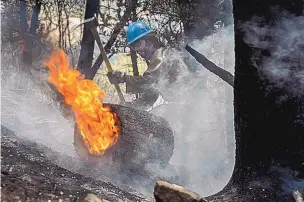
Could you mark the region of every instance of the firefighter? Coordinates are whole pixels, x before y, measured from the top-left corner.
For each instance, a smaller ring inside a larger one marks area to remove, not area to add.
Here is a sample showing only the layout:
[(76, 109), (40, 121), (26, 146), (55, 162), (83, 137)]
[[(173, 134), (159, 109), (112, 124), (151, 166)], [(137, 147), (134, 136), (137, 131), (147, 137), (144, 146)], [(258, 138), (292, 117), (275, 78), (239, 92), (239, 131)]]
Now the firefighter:
[(186, 79), (191, 72), (175, 50), (162, 47), (157, 38), (148, 25), (141, 21), (136, 21), (129, 25), (126, 31), (126, 36), (128, 44), (134, 51), (147, 61), (148, 67), (142, 76), (134, 76), (128, 75), (124, 72), (117, 71), (109, 72), (107, 75), (110, 82), (112, 84), (126, 83), (126, 89), (127, 93), (140, 94), (140, 97), (135, 100), (131, 105), (144, 110), (152, 106), (153, 103), (157, 100), (160, 94), (166, 101), (178, 100), (178, 91), (179, 91), (186, 86), (184, 82), (190, 82)]

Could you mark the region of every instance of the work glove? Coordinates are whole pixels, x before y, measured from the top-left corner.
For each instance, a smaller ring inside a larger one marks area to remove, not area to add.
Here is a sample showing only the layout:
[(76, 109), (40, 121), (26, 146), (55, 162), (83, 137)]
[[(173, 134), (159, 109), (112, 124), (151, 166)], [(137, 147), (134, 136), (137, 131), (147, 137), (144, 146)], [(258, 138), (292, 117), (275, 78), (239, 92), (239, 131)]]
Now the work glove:
[(112, 72), (108, 72), (107, 75), (108, 78), (110, 83), (113, 84), (117, 84), (126, 82), (125, 81), (125, 76), (126, 74), (122, 72), (118, 71), (114, 71)]

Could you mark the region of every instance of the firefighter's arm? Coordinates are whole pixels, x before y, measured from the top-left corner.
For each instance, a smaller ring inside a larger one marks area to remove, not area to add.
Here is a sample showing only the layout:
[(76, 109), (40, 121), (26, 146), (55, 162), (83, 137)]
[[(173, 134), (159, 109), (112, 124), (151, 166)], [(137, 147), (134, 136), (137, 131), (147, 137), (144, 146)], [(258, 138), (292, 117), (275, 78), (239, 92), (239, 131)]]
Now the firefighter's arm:
[(157, 73), (155, 72), (145, 72), (143, 76), (135, 76), (127, 75), (126, 73), (117, 71), (112, 71), (114, 72), (109, 72), (108, 71), (107, 76), (111, 84), (127, 83), (126, 84), (126, 89), (127, 93), (139, 93), (144, 92), (151, 89), (151, 85), (157, 78)]
[(157, 78), (157, 72), (154, 72), (150, 73), (146, 73), (142, 76), (137, 76), (125, 75), (126, 91), (128, 93), (139, 93), (144, 92), (151, 89), (151, 85), (154, 83)]
[(157, 82), (159, 77), (160, 77), (161, 71), (161, 62), (162, 62), (161, 58), (157, 58), (150, 62), (149, 67), (142, 76), (133, 76), (127, 75), (125, 76), (126, 88), (126, 92), (129, 93), (140, 93), (145, 92), (148, 90), (153, 90), (153, 83), (155, 83)]

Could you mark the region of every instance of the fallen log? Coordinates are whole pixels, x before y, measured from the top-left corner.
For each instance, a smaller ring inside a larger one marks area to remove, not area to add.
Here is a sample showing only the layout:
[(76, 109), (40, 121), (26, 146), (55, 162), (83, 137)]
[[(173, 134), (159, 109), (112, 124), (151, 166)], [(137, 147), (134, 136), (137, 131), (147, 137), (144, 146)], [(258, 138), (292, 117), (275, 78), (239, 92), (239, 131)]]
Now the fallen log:
[(223, 80), (233, 87), (234, 87), (234, 76), (229, 72), (219, 67), (209, 60), (203, 55), (198, 52), (188, 45), (186, 45), (185, 49), (200, 63), (208, 70), (218, 76)]
[[(140, 111), (133, 108), (118, 105), (108, 104), (104, 104), (104, 106), (108, 106), (118, 115), (120, 122), (120, 137), (117, 143), (106, 151), (104, 155), (100, 156), (95, 156), (89, 153), (89, 151), (85, 144), (76, 123), (74, 127), (74, 147), (76, 152), (80, 158), (91, 163), (98, 163), (104, 161), (105, 163), (108, 159), (112, 159), (113, 163), (117, 163), (124, 166), (124, 173), (134, 169), (141, 172), (145, 172), (143, 169), (147, 163), (155, 163), (162, 166), (163, 168), (167, 167), (170, 159), (173, 154), (174, 144), (174, 139), (173, 132), (169, 124), (165, 119), (149, 113), (145, 111)], [(59, 109), (64, 117), (69, 120), (73, 120), (74, 118), (71, 108), (65, 104), (63, 95), (56, 90), (52, 84), (50, 87), (56, 95), (60, 107)]]
[(101, 160), (104, 158), (111, 158), (113, 161), (122, 163), (126, 169), (128, 167), (135, 168), (142, 167), (148, 163), (158, 163), (165, 166), (167, 165), (173, 153), (174, 145), (174, 138), (173, 133), (168, 123), (165, 119), (156, 116), (145, 111), (134, 110), (133, 108), (110, 104), (105, 104), (105, 106), (109, 106), (118, 116), (120, 120), (120, 136), (117, 143), (106, 151), (103, 156), (94, 156), (90, 154), (83, 141), (77, 126), (75, 124), (74, 143), (75, 149), (79, 156), (85, 159), (92, 160)]

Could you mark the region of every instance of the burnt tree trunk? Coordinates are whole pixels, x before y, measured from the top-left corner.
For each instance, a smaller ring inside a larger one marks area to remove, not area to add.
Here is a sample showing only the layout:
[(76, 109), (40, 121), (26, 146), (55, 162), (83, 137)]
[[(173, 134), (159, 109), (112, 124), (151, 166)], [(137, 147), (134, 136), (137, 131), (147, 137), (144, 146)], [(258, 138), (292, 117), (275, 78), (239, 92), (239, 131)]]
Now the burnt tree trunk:
[[(231, 179), (227, 186), (220, 192), (207, 198), (208, 201), (294, 201), (291, 193), (292, 189), (299, 189), (303, 191), (303, 170), (304, 137), (303, 116), (301, 119), (301, 113), (303, 113), (304, 99), (303, 94), (296, 96), (291, 96), (287, 89), (274, 87), (273, 84), (255, 65), (262, 66), (265, 58), (271, 57), (271, 50), (275, 47), (258, 48), (245, 43), (244, 23), (252, 20), (254, 16), (260, 17), (259, 20), (264, 19), (262, 26), (267, 29), (267, 25), (273, 26), (280, 20), (274, 10), (284, 9), (297, 16), (302, 15), (304, 5), (302, 0), (266, 0), (262, 1), (250, 0), (245, 3), (240, 0), (233, 0), (235, 28), (235, 52), (236, 62), (235, 66), (234, 97), (235, 119), (236, 151), (236, 161), (234, 171)], [(295, 182), (290, 191), (284, 188), (287, 178), (290, 183)], [(271, 34), (263, 37), (262, 40), (272, 40)], [(298, 66), (303, 69), (303, 64), (298, 57)], [(281, 103), (278, 103), (278, 98), (284, 98)], [(290, 65), (287, 60), (286, 65)]]
[(36, 0), (36, 3), (33, 9), (32, 17), (31, 19), (31, 23), (30, 32), (32, 33), (36, 33), (37, 30), (39, 26), (39, 16), (41, 8), (41, 4), (42, 4), (41, 0)]
[(27, 22), (27, 9), (26, 1), (24, 0), (20, 0), (20, 29), (22, 40), (23, 46), (22, 59), (23, 63), (30, 65), (31, 65), (32, 61), (31, 56), (31, 52), (29, 51), (28, 42), (29, 35), (27, 34), (29, 26)]
[(104, 156), (93, 156), (89, 154), (87, 149), (84, 144), (76, 124), (75, 128), (74, 141), (75, 151), (82, 157), (91, 160), (95, 160), (99, 161), (105, 158), (111, 157), (115, 162), (120, 162), (126, 170), (129, 168), (133, 169), (142, 168), (148, 163), (159, 163), (164, 166), (167, 166), (170, 159), (173, 154), (174, 144), (174, 140), (173, 133), (167, 121), (164, 119), (148, 113), (149, 112), (135, 110), (135, 109), (118, 105), (106, 104), (108, 106), (119, 116), (121, 132), (117, 143), (106, 151), (105, 152)]
[[(95, 41), (92, 33), (89, 28), (87, 24), (84, 24), (83, 33), (81, 44), (81, 50), (78, 63), (78, 69), (84, 74), (85, 74), (87, 78), (91, 70), (93, 58), (94, 48), (94, 43)], [(87, 19), (91, 18), (95, 16), (97, 17), (97, 13), (98, 15), (100, 1), (98, 0), (87, 0), (86, 4), (85, 15), (85, 19)]]
[(24, 0), (20, 0), (20, 28), (21, 36), (23, 41), (23, 45), (22, 60), (25, 65), (30, 66), (32, 65), (33, 58), (33, 41), (35, 37), (37, 28), (38, 28), (38, 19), (41, 7), (41, 2), (40, 0), (36, 0), (36, 5), (33, 7), (31, 21), (30, 27), (27, 21), (27, 9), (26, 1)]

